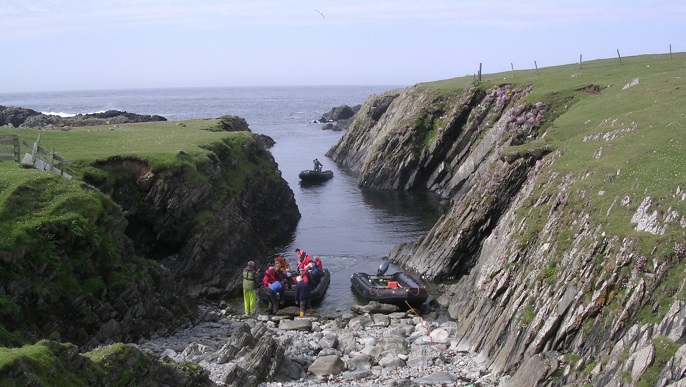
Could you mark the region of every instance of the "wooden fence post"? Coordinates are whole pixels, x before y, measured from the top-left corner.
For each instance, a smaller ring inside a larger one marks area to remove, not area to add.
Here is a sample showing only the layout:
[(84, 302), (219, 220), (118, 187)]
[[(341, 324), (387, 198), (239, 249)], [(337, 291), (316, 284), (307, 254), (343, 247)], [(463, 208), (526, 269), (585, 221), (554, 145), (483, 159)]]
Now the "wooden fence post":
[[(56, 154), (54, 147), (49, 151), (39, 146), (38, 143), (32, 143), (24, 139), (23, 143), (28, 147), (32, 147), (33, 149), (32, 161), (31, 162), (35, 169), (37, 161), (41, 161), (43, 164), (43, 169), (55, 172), (59, 170), (61, 176), (65, 176), (64, 168), (68, 165), (72, 164), (72, 162)], [(48, 156), (44, 159), (39, 159), (39, 155)], [(59, 162), (60, 164), (59, 169), (53, 164)], [(41, 137), (39, 133), (38, 142)], [(68, 174), (67, 178), (71, 178)]]
[(511, 61), (511, 69), (513, 77), (514, 78), (515, 78), (515, 74), (513, 64)]
[(54, 164), (55, 154), (54, 147), (52, 147), (50, 152), (48, 156), (48, 165), (49, 169), (51, 172), (54, 171), (54, 167), (53, 162)]
[(537, 75), (539, 75), (539, 71), (537, 66), (537, 62), (535, 60), (534, 62)]
[[(12, 161), (19, 162), (20, 152), (19, 138), (18, 135), (0, 135), (0, 161)], [(8, 147), (3, 147), (3, 145), (6, 146)], [(10, 156), (9, 154), (13, 154)]]
[(621, 56), (619, 51), (617, 48), (617, 52), (620, 64), (622, 64)]
[(39, 143), (41, 139), (43, 133), (44, 132), (40, 131), (37, 138), (36, 142), (34, 142), (32, 150), (31, 163), (31, 164), (35, 166), (36, 159), (39, 147)]
[(580, 70), (582, 67), (582, 54), (580, 54), (579, 65)]

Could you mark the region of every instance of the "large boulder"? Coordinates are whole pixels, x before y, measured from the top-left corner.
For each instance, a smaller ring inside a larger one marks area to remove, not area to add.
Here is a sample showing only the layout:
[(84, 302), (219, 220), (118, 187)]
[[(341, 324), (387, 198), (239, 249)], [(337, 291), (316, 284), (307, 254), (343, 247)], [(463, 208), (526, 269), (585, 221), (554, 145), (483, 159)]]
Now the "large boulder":
[(345, 364), (338, 355), (330, 355), (326, 356), (318, 357), (308, 368), (308, 372), (315, 375), (336, 375), (342, 372), (345, 368)]

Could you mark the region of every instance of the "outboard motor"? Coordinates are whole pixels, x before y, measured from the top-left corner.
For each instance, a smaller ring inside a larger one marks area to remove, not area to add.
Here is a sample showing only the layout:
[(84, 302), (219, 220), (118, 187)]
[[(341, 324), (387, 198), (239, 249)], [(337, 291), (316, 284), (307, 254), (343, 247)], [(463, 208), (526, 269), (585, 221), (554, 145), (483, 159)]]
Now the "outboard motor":
[(384, 261), (379, 267), (377, 271), (377, 276), (382, 276), (385, 274), (389, 267), (389, 263), (388, 261)]

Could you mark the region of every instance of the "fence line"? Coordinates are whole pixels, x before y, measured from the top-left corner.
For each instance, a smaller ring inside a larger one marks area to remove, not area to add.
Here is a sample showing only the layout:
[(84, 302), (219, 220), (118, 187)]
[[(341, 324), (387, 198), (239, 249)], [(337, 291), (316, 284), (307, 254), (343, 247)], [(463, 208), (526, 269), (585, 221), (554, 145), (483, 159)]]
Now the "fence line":
[[(474, 83), (476, 84), (482, 82), (482, 69), (483, 65), (482, 61), (479, 65), (479, 69), (478, 73), (474, 75)], [(578, 66), (579, 64), (579, 69), (583, 69), (583, 54), (579, 54), (579, 59)], [(669, 47), (669, 55), (670, 59), (674, 59), (673, 58), (672, 44), (670, 42)], [(617, 56), (621, 65), (622, 63), (622, 58), (619, 49), (616, 49)], [(515, 73), (514, 67), (511, 61), (511, 72), (514, 79)], [(535, 70), (538, 75), (539, 73), (538, 66), (536, 61), (534, 61)]]
[(20, 152), (20, 147), (18, 135), (0, 135), (0, 161), (12, 161), (19, 162)]
[[(37, 142), (32, 143), (26, 140), (22, 140), (24, 145), (32, 148), (31, 156), (27, 154), (22, 162), (24, 163), (33, 165), (36, 169), (48, 170), (56, 173), (64, 177), (70, 178), (72, 177), (64, 172), (64, 165), (70, 165), (72, 162), (57, 155), (54, 149), (48, 150), (39, 146), (39, 143), (43, 132), (40, 132), (36, 141)], [(39, 158), (39, 155), (43, 155), (47, 156), (47, 160), (43, 160)], [(61, 164), (60, 168), (55, 167), (56, 161)]]

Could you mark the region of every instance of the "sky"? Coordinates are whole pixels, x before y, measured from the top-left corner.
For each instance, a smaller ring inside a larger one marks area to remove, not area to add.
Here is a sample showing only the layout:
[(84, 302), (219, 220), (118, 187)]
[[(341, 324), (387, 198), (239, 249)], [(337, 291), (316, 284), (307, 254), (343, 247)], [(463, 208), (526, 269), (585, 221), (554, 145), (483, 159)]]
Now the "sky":
[(686, 4), (681, 0), (565, 0), (469, 0), (341, 0), (335, 1), (255, 0), (0, 0), (0, 92), (57, 91), (172, 87), (330, 85), (385, 85), (402, 86), (476, 74), (481, 62), (484, 74), (521, 69), (576, 63), (582, 54), (584, 61), (622, 56), (663, 53), (686, 51)]

